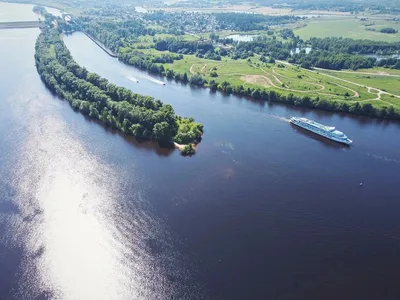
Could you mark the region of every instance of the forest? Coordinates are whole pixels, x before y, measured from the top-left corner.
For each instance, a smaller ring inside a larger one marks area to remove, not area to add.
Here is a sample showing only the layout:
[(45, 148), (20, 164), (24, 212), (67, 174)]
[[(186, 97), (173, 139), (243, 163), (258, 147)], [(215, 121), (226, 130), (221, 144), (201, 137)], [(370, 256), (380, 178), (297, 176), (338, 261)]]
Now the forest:
[(298, 17), (286, 15), (287, 16), (271, 16), (259, 14), (231, 13), (214, 13), (213, 16), (215, 16), (219, 26), (218, 30), (228, 30), (245, 31), (260, 30), (264, 30), (268, 29), (268, 26), (276, 25), (280, 25), (284, 24), (293, 23), (299, 19)]
[(158, 40), (155, 44), (155, 49), (159, 51), (167, 51), (180, 54), (195, 54), (197, 57), (215, 60), (221, 60), (221, 57), (219, 53), (216, 53), (214, 46), (211, 42), (203, 41), (184, 41), (173, 38), (168, 39), (162, 39)]
[(176, 115), (171, 106), (151, 97), (136, 94), (125, 88), (119, 87), (94, 73), (89, 72), (74, 61), (60, 37), (58, 30), (46, 28), (38, 37), (35, 48), (35, 61), (38, 72), (48, 88), (60, 97), (67, 100), (73, 108), (94, 119), (101, 121), (104, 125), (141, 139), (149, 139), (162, 142), (175, 142), (181, 144), (195, 143), (200, 141), (203, 130), (203, 124), (195, 123), (192, 118), (187, 119)]
[[(313, 38), (305, 42), (295, 36), (289, 40), (285, 42), (263, 37), (258, 38), (254, 41), (243, 43), (239, 43), (231, 53), (232, 59), (244, 59), (250, 57), (255, 53), (264, 56), (268, 56), (274, 59), (284, 60), (308, 69), (314, 67), (336, 70), (347, 69), (355, 70), (363, 68), (372, 68), (376, 66), (399, 69), (400, 65), (399, 60), (394, 58), (390, 58), (379, 61), (375, 58), (365, 56), (365, 54), (373, 54), (388, 55), (395, 54), (400, 52), (400, 43), (393, 43), (379, 42), (367, 40), (359, 40), (336, 38)], [(307, 54), (304, 50), (294, 54), (290, 53), (297, 47), (304, 47), (309, 44), (313, 49)]]
[(333, 37), (326, 38), (311, 38), (307, 43), (311, 45), (312, 49), (328, 51), (334, 53), (359, 54), (375, 54), (388, 55), (395, 54), (400, 52), (400, 42), (390, 42), (392, 43), (362, 39), (339, 38)]
[(287, 61), (291, 63), (297, 64), (304, 68), (309, 69), (313, 67), (335, 70), (348, 69), (355, 70), (365, 68), (373, 68), (376, 64), (376, 59), (374, 58), (358, 55), (354, 55), (338, 53), (334, 53), (326, 51), (313, 50), (308, 55), (303, 52), (295, 54)]

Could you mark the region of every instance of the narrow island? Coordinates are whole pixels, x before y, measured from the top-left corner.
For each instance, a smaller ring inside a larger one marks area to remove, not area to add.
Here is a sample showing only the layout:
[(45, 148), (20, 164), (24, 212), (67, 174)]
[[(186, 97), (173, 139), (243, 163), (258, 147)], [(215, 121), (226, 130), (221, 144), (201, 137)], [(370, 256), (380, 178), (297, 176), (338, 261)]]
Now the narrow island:
[(117, 86), (106, 79), (81, 67), (75, 62), (60, 36), (60, 32), (54, 28), (44, 28), (37, 40), (35, 48), (35, 59), (37, 70), (48, 89), (71, 104), (72, 108), (102, 123), (106, 126), (135, 137), (140, 140), (152, 140), (173, 145), (181, 151), (182, 155), (191, 155), (195, 153), (196, 145), (201, 139), (203, 132), (203, 125), (195, 122), (193, 118), (186, 118), (176, 115), (171, 105), (165, 104), (151, 97), (137, 94), (126, 88)]

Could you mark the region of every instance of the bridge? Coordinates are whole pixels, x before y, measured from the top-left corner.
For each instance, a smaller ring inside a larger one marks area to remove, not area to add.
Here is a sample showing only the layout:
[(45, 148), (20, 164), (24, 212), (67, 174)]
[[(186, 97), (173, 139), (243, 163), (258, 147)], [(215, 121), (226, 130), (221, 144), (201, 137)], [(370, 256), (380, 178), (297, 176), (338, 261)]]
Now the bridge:
[(18, 22), (0, 22), (0, 29), (7, 29), (26, 28), (42, 28), (44, 25), (44, 23), (39, 21), (20, 21)]

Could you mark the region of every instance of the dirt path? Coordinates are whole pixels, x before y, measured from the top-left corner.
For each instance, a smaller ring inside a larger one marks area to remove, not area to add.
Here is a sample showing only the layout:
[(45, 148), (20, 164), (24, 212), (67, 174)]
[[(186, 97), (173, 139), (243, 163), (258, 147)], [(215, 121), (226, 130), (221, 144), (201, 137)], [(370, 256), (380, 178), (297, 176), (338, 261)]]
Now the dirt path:
[[(327, 74), (319, 72), (318, 73), (319, 74), (328, 77), (338, 80), (367, 89), (368, 93), (373, 94), (377, 94), (378, 97), (374, 99), (369, 99), (372, 100), (378, 100), (383, 102), (385, 102), (381, 100), (381, 95), (384, 94), (395, 97), (400, 99), (400, 96), (395, 94), (389, 93), (380, 89), (373, 87), (368, 86), (347, 80), (342, 78)], [(277, 61), (277, 62), (292, 66), (294, 66), (294, 65), (287, 62), (281, 61)], [(314, 68), (321, 71), (333, 71), (331, 70), (321, 69), (319, 68)], [(314, 70), (310, 70), (308, 71), (316, 73), (318, 72)], [(343, 72), (347, 72), (345, 71), (336, 71), (338, 70), (334, 71), (338, 73)], [(378, 91), (376, 92), (378, 93), (373, 93), (372, 90)], [(364, 101), (369, 101), (367, 100), (361, 100)]]
[(196, 64), (192, 64), (192, 66), (191, 66), (189, 71), (190, 71), (191, 74), (195, 74), (194, 70), (193, 70)]
[[(400, 75), (385, 73), (387, 72), (375, 72), (377, 73), (371, 72), (358, 72), (354, 71), (336, 70), (329, 70), (329, 71), (341, 73), (354, 74), (371, 75), (382, 76), (399, 77), (400, 77)], [(326, 69), (319, 68), (315, 68), (313, 69), (324, 71), (326, 71)]]
[[(305, 81), (305, 82), (315, 86), (317, 86), (321, 89), (317, 90), (314, 91), (321, 91), (325, 89), (325, 86), (321, 84), (314, 83), (307, 81)], [(296, 80), (295, 78), (291, 78), (287, 76), (280, 74), (275, 71), (275, 68), (273, 68), (272, 71), (274, 73), (277, 75), (290, 80)], [(275, 77), (277, 76), (272, 75)]]
[(353, 96), (351, 97), (355, 98), (359, 98), (360, 97), (358, 92), (352, 89), (342, 85), (334, 83), (336, 84), (336, 85), (348, 90), (351, 90), (349, 91), (353, 92)]
[[(283, 82), (276, 76), (272, 74), (271, 74), (279, 84), (283, 85)], [(260, 67), (260, 68), (263, 72), (268, 74), (265, 70)], [(274, 70), (272, 71), (276, 74), (274, 71)]]
[[(245, 75), (247, 76), (242, 76), (241, 79), (249, 83), (253, 83), (257, 82), (257, 79), (261, 79), (262, 81), (266, 81), (268, 85), (269, 85), (278, 89), (288, 91), (299, 93), (304, 93), (317, 92), (315, 91), (303, 90), (299, 90), (287, 88), (282, 87), (275, 84), (269, 77), (262, 75)], [(324, 93), (319, 93), (317, 94), (323, 95), (327, 95), (332, 96), (332, 94)], [(239, 75), (237, 74), (224, 74), (227, 75)], [(270, 75), (272, 74), (266, 73)]]
[[(191, 74), (196, 74), (195, 70), (194, 72), (194, 67), (198, 64), (192, 64), (189, 71)], [(205, 64), (204, 63), (203, 67), (202, 67), (200, 72), (203, 73), (204, 73), (204, 72), (206, 69), (207, 65)]]
[[(326, 88), (322, 85), (307, 82), (313, 85), (319, 86), (321, 88), (318, 90), (311, 90), (313, 91), (307, 90), (299, 90), (287, 88), (281, 87), (283, 86), (278, 86), (272, 82), (272, 80), (268, 77), (264, 76), (270, 83), (270, 85), (276, 88), (283, 90), (297, 92), (301, 93), (305, 93), (316, 92), (324, 90)], [(258, 67), (262, 72), (268, 75), (273, 76), (278, 83), (282, 85), (283, 85), (282, 81), (273, 74), (270, 73), (264, 70), (263, 68), (259, 67)], [(320, 93), (320, 94), (331, 95), (331, 94), (324, 93)], [(284, 77), (286, 77), (279, 74), (277, 75)], [(263, 75), (254, 75), (257, 76), (261, 76)], [(253, 67), (257, 68), (256, 66)], [(291, 79), (293, 78), (288, 78)]]
[[(380, 95), (383, 94), (396, 97), (396, 98), (400, 98), (400, 96), (381, 90), (377, 88), (368, 86), (354, 82), (341, 78), (331, 75), (323, 73), (318, 73), (321, 75), (325, 76), (339, 80), (352, 84), (357, 86), (362, 87), (367, 89), (368, 93), (373, 94), (378, 94), (380, 99)], [(376, 92), (378, 93), (373, 93), (372, 90), (378, 91)], [(313, 72), (315, 72), (314, 70)]]

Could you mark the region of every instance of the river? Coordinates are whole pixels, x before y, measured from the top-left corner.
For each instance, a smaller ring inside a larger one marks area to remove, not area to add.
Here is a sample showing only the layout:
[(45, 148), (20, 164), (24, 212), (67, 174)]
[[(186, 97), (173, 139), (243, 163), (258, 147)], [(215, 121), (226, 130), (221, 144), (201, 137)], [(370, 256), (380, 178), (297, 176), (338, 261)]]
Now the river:
[[(178, 114), (193, 117), (205, 126), (204, 137), (194, 157), (185, 159), (175, 150), (161, 149), (153, 143), (137, 143), (134, 139), (111, 131), (73, 111), (67, 103), (51, 95), (42, 84), (34, 65), (34, 45), (39, 29), (20, 29), (0, 31), (0, 132), (1, 195), (0, 202), (0, 298), (9, 299), (394, 299), (400, 298), (398, 283), (400, 272), (400, 150), (400, 124), (265, 103), (194, 88), (160, 78), (152, 80), (146, 75), (111, 58), (80, 32), (63, 38), (78, 63), (116, 83), (171, 104)], [(355, 141), (351, 148), (338, 145), (292, 127), (286, 120), (291, 116), (305, 116), (326, 124), (335, 125)]]
[[(31, 4), (20, 4), (4, 2), (0, 2), (0, 22), (26, 21), (37, 21), (40, 16), (32, 11), (32, 10), (35, 5)], [(61, 11), (57, 9), (50, 7), (45, 7), (48, 12), (56, 16), (61, 16)]]

